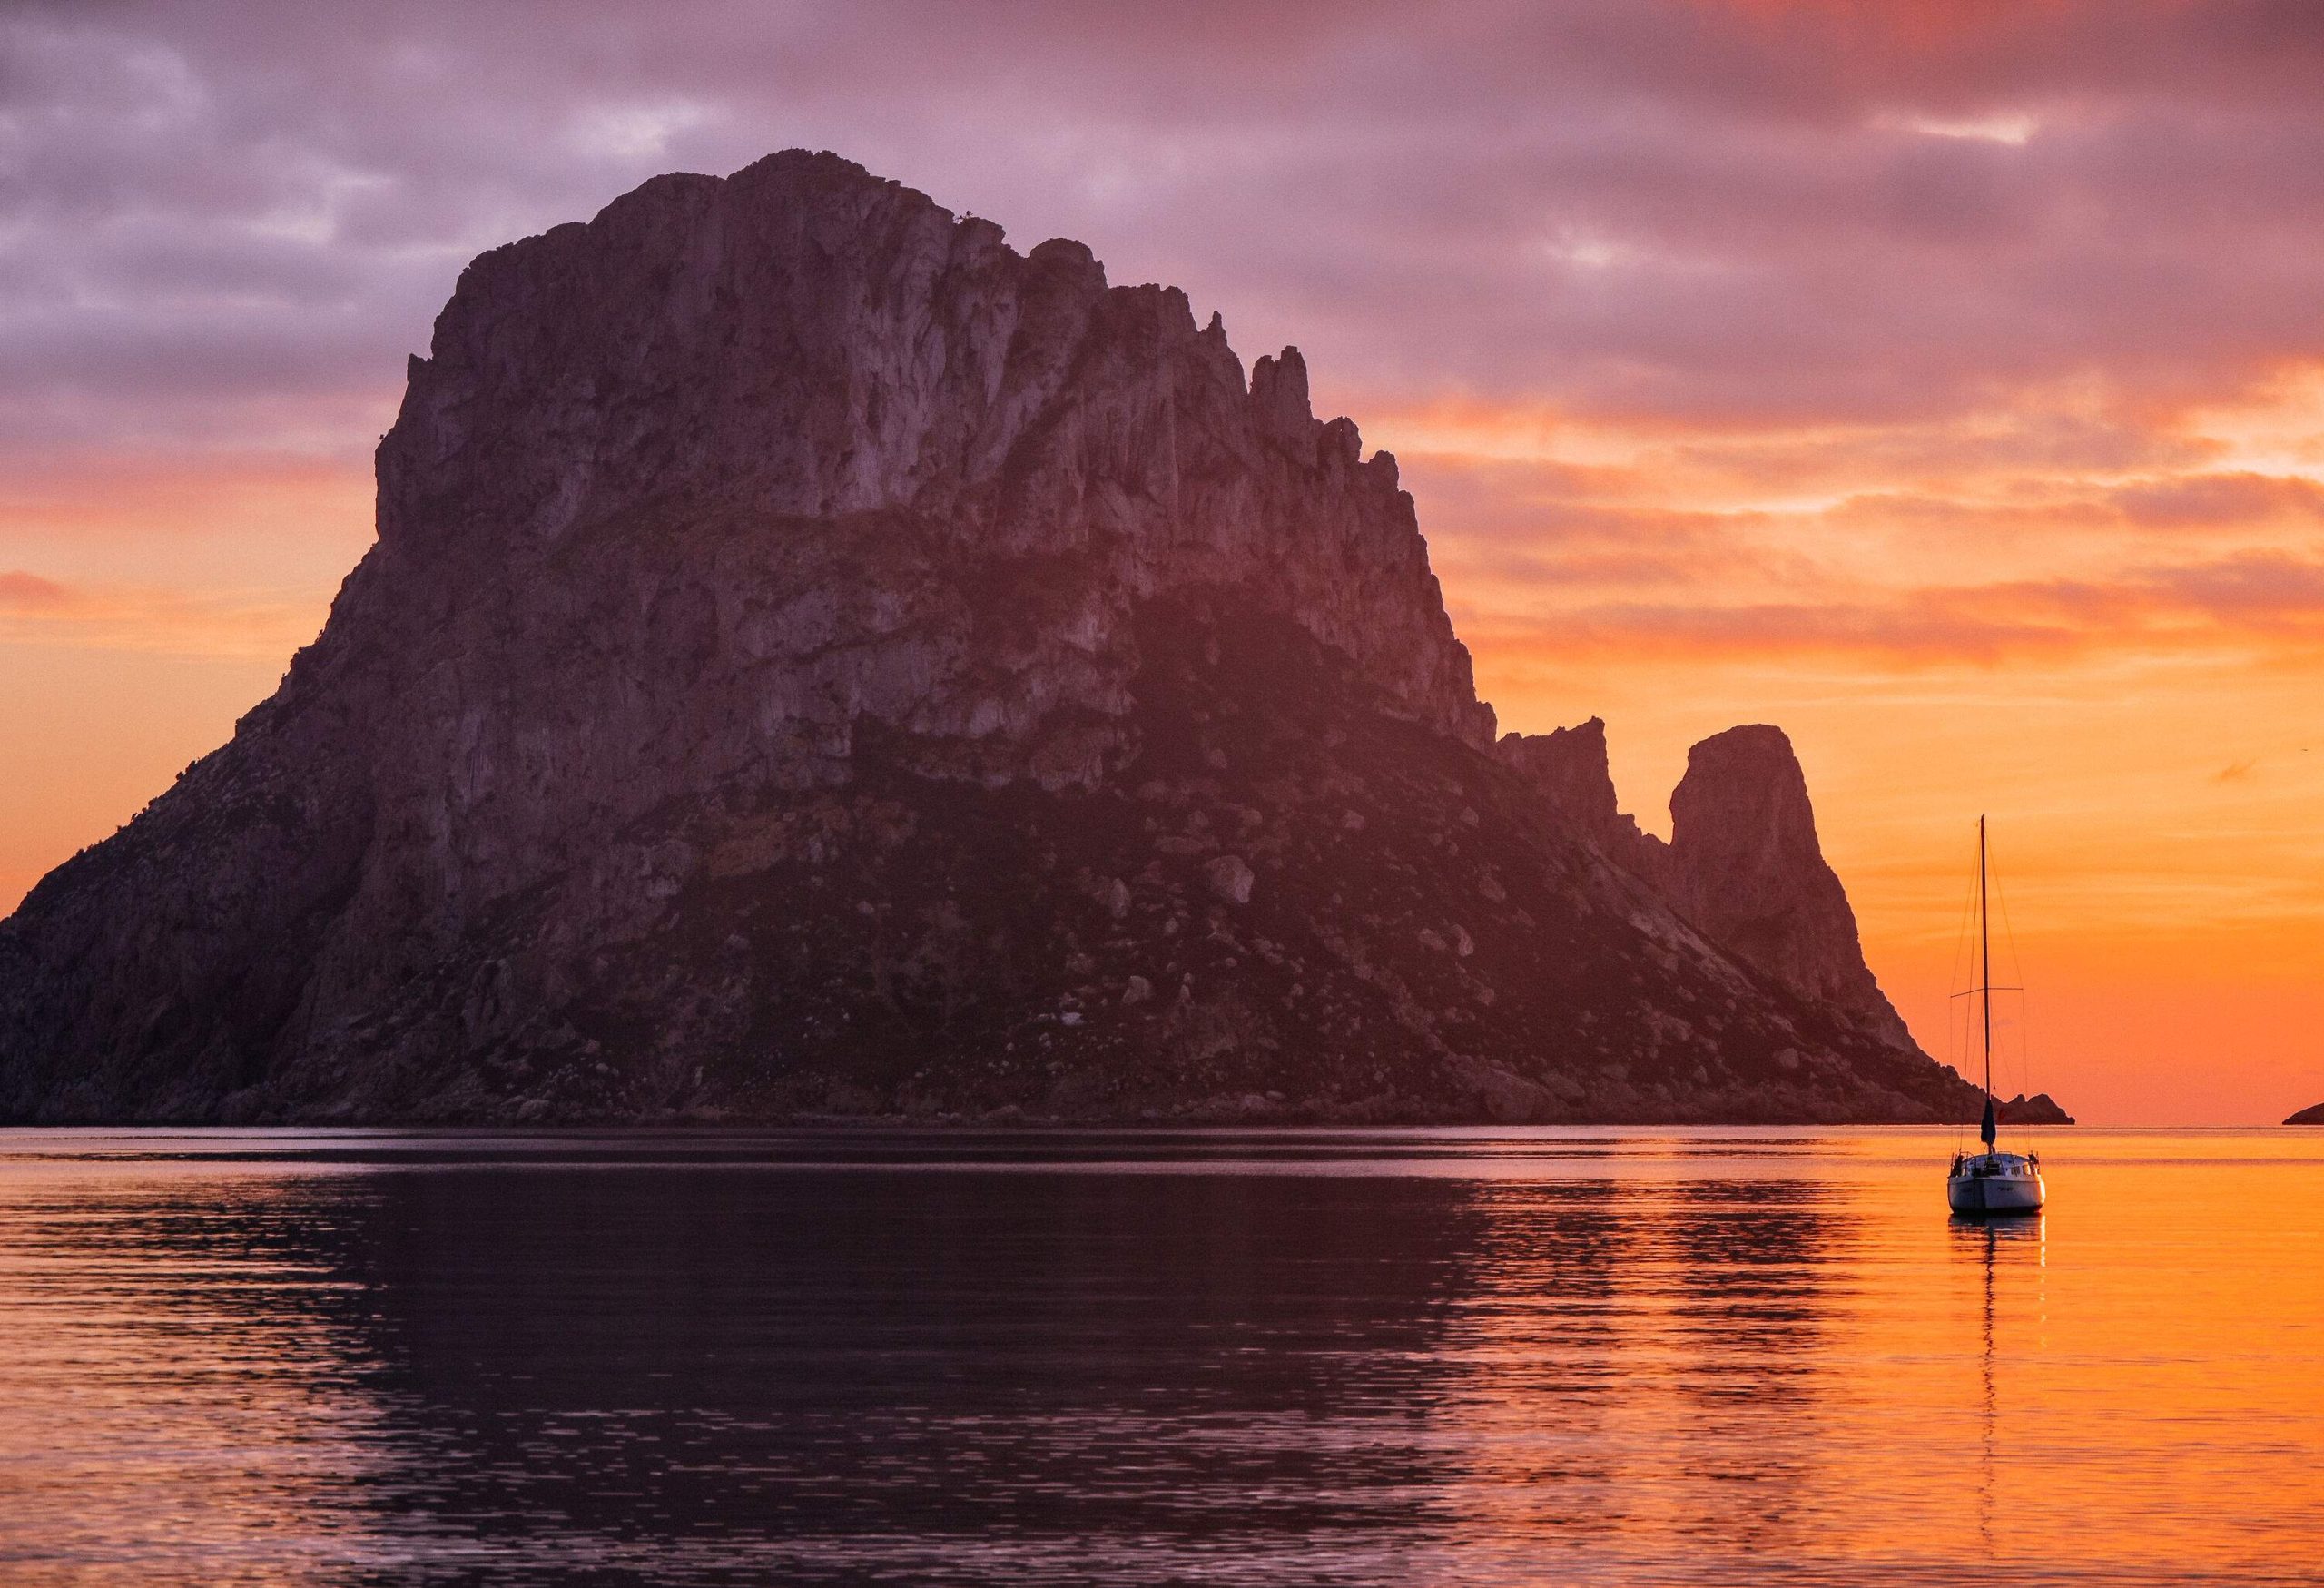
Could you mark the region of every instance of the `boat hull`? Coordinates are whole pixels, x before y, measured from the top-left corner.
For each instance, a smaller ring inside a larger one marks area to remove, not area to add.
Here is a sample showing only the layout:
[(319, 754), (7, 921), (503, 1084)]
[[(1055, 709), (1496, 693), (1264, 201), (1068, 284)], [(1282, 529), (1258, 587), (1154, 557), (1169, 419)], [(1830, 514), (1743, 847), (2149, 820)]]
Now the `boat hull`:
[(2045, 1197), (2043, 1183), (2038, 1176), (2019, 1177), (1955, 1175), (1947, 1179), (1947, 1200), (1953, 1214), (1972, 1218), (2019, 1216), (2042, 1212)]

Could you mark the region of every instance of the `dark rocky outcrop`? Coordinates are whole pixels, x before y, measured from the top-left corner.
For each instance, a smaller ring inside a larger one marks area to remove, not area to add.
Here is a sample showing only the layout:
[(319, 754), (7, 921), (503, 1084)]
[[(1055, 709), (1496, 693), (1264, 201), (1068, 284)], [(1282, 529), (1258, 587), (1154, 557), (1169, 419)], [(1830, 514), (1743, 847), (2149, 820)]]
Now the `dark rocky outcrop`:
[(1730, 728), (1691, 747), (1686, 774), (1671, 797), (1672, 833), (1665, 868), (1669, 890), (1690, 920), (1746, 962), (1818, 1001), (1827, 1001), (1869, 1019), (1896, 1039), (1906, 1041), (1905, 1030), (1864, 962), (1854, 915), (1840, 881), (1822, 857), (1805, 780), (1788, 739), (1778, 728), (1762, 725)]
[(1805, 779), (1787, 736), (1771, 725), (1748, 725), (1728, 730), (1693, 745), (1685, 775), (1671, 797), (1672, 838), (1668, 844), (1618, 812), (1602, 721), (1595, 719), (1544, 735), (1507, 735), (1498, 746), (1502, 760), (1526, 775), (1555, 812), (1614, 863), (1646, 882), (1689, 922), (1727, 953), (1808, 998), (1843, 1010), (1887, 1041), (1909, 1044), (1908, 1034), (1864, 962), (1854, 915), (1840, 881), (1823, 860)]
[(2283, 1122), (2287, 1125), (2307, 1126), (2311, 1125), (2324, 1125), (2324, 1102), (2293, 1113)]
[(833, 157), (791, 152), (732, 176), (657, 178), (596, 217), (482, 256), (463, 275), (379, 454), (379, 538), (276, 693), (122, 832), (58, 868), (0, 929), (0, 1117), (15, 1119), (548, 1119), (1010, 1112), (1075, 1119), (1935, 1119), (1974, 1116), (1975, 1093), (1915, 1048), (1854, 961), (1852, 928), (1780, 735), (1756, 728), (1699, 749), (1666, 870), (1620, 851), (1620, 822), (1561, 813), (1584, 793), (1495, 749), (1393, 459), (1312, 415), (1296, 350), (1243, 366), (1173, 289), (1109, 286), (1087, 249), (1059, 240), (1019, 255), (998, 231)]
[(2073, 1125), (2076, 1120), (2045, 1092), (2029, 1096), (2020, 1093), (1998, 1106), (2000, 1122), (2016, 1125)]
[(1512, 733), (1503, 735), (1498, 748), (1503, 760), (1528, 777), (1559, 818), (1610, 857), (1659, 883), (1662, 879), (1649, 853), (1659, 853), (1663, 846), (1643, 835), (1635, 820), (1619, 810), (1617, 794), (1611, 779), (1605, 724), (1595, 716), (1580, 725), (1539, 735)]

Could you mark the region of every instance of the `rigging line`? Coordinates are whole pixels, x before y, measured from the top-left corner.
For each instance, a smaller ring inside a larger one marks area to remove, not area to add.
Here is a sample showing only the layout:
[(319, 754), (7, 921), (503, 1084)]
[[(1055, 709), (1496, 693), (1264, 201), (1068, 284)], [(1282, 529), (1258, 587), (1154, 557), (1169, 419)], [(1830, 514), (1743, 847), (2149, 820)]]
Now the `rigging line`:
[[(2022, 967), (2018, 963), (2014, 938), (2010, 931), (2004, 893), (1997, 874), (1989, 875), (1988, 884), (1993, 907), (2004, 916), (2004, 947), (2009, 957), (2013, 973), (2016, 975), (2022, 988)], [(2021, 998), (2019, 1008), (2020, 1045), (2016, 1053), (2018, 1078), (2023, 1082), (2022, 1040), (2022, 1022), (2023, 1006)], [(2005, 1046), (2003, 1056), (2004, 1067), (2007, 1068), (2012, 1054)], [(2016, 1089), (2022, 1094), (2024, 1088), (2022, 1084)]]
[[(1975, 905), (1976, 883), (1974, 869), (1965, 883), (1961, 910), (1956, 925), (1955, 951), (1947, 981), (1948, 998), (1958, 998), (1951, 990), (1963, 984), (1963, 962), (1971, 941)], [(1970, 1017), (1965, 1008), (1960, 1023), (1956, 1025), (1948, 1006), (1946, 1062), (1959, 1071), (1966, 1061)]]
[[(1980, 981), (1984, 989), (1981, 1003), (1983, 1017), (1982, 1045), (1983, 1065), (1982, 1085), (1985, 1094), (1986, 1118), (1991, 1119), (1993, 1105), (1993, 1017), (1991, 972), (1987, 826), (1986, 815), (1979, 814), (1979, 900)], [(1989, 1152), (1994, 1144), (1987, 1136), (1985, 1142)]]
[(1997, 883), (1994, 890), (2004, 918), (2005, 942), (2008, 947), (2013, 972), (2021, 985), (2012, 990), (2019, 993), (2019, 1090), (2021, 1094), (2031, 1096), (2031, 1039), (2030, 998), (2025, 987), (2026, 981), (2008, 909), (2005, 892)]
[[(1952, 993), (1952, 989), (1964, 984), (1963, 963), (1973, 938), (1977, 878), (1975, 867), (1972, 866), (1964, 880), (1961, 909), (1957, 922), (1954, 956), (1947, 981), (1946, 1040), (1945, 1063), (1957, 1074), (1967, 1076), (1974, 1009), (1961, 995)], [(1961, 1146), (1965, 1121), (1955, 1120), (1955, 1150)], [(1955, 1018), (1953, 1005), (1959, 1003), (1959, 1018)]]

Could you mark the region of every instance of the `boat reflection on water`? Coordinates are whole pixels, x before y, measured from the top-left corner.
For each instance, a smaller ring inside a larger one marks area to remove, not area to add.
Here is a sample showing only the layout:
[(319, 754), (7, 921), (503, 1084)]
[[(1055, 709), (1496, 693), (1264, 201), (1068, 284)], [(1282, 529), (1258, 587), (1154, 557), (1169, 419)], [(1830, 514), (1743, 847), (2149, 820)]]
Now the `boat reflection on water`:
[(2037, 1213), (2028, 1217), (1999, 1219), (1956, 1214), (1950, 1222), (1955, 1257), (1977, 1263), (1981, 1268), (1979, 1337), (1981, 1459), (1977, 1489), (1980, 1539), (1989, 1556), (1994, 1549), (2002, 1409), (1997, 1384), (1997, 1294), (2004, 1273), (2018, 1280), (2032, 1276), (2032, 1314), (2037, 1326), (2046, 1320), (2044, 1279), (2047, 1264), (2046, 1216)]

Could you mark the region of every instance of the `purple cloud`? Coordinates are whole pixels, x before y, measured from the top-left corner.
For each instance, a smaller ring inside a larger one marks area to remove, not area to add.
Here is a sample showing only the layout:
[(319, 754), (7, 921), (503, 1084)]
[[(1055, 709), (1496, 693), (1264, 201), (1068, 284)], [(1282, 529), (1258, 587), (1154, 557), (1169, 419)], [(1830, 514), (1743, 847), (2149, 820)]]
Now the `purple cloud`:
[(1912, 8), (1667, 4), (1655, 0), (1468, 6), (1446, 18), (1388, 5), (1097, 9), (1061, 4), (612, 6), (416, 5), (355, 10), (256, 0), (233, 6), (34, 6), (6, 20), (5, 133), (0, 133), (0, 327), (7, 435), (51, 445), (42, 405), (74, 406), (94, 442), (116, 400), (136, 435), (202, 429), (171, 411), (256, 390), (389, 393), (462, 259), (487, 245), (595, 209), (657, 170), (728, 170), (786, 143), (825, 144), (1016, 229), (1022, 243), (1058, 231), (1090, 240), (1121, 279), (1177, 280), (1256, 346), (1303, 342), (1327, 389), (1367, 395), (1421, 387), (1723, 425), (1925, 416), (1995, 402), (2022, 384), (2086, 376), (2169, 402), (2238, 386), (2292, 359), (2324, 358), (2324, 119), (2312, 89), (2324, 27), (2298, 5), (1978, 7), (1965, 24)]

